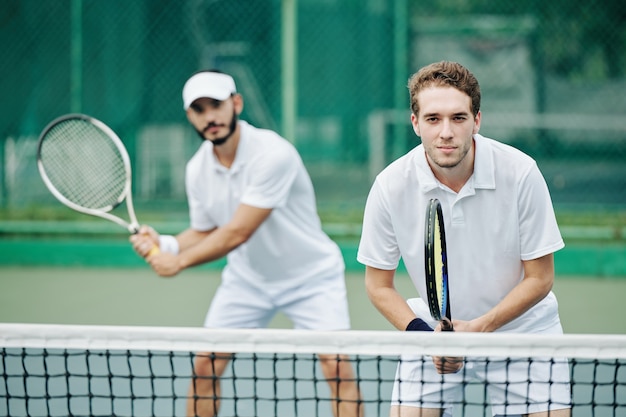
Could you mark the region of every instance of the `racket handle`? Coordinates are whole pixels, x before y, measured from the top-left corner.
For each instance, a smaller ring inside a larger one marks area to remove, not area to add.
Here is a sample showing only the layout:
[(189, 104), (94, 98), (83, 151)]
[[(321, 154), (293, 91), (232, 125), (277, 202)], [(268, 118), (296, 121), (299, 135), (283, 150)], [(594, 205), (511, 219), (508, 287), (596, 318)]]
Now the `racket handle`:
[(159, 247), (156, 245), (154, 245), (146, 257), (149, 257), (153, 255), (159, 254), (161, 252)]
[(444, 317), (441, 321), (441, 330), (444, 331), (454, 331), (454, 329), (452, 323), (448, 318)]

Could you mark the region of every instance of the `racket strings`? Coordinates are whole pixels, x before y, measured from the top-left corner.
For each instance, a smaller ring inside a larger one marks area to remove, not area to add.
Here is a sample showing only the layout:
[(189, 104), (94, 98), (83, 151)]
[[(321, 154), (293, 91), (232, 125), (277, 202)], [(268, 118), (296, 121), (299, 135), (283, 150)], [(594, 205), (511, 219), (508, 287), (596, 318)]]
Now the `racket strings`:
[(426, 280), (429, 305), (433, 318), (441, 320), (449, 316), (447, 266), (447, 261), (444, 226), (441, 207), (437, 199), (432, 199), (428, 207), (426, 221), (425, 245), (426, 255)]
[(110, 210), (123, 200), (126, 189), (127, 170), (123, 157), (115, 143), (103, 132), (87, 121), (73, 119), (69, 119), (53, 127), (46, 135), (41, 145), (40, 158), (46, 174), (53, 185), (66, 199), (85, 208), (106, 210)]
[(437, 299), (439, 310), (443, 317), (445, 314), (445, 288), (443, 280), (444, 278), (444, 271), (443, 254), (441, 242), (441, 232), (438, 221), (435, 221), (434, 234), (434, 251), (435, 269), (434, 267)]
[[(435, 238), (436, 244), (436, 254), (435, 258), (437, 261), (437, 285), (439, 286), (438, 299), (442, 318), (450, 318), (448, 276), (446, 238), (445, 239), (444, 221), (441, 206), (438, 206), (436, 212), (436, 234)], [(452, 330), (451, 324), (449, 330)]]

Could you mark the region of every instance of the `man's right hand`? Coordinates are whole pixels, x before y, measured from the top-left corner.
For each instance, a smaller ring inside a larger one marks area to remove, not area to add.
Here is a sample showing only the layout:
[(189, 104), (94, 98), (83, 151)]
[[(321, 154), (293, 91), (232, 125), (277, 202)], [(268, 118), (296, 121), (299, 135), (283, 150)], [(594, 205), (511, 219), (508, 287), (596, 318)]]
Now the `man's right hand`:
[(159, 252), (159, 234), (151, 227), (146, 225), (142, 225), (137, 233), (132, 235), (129, 239), (134, 249), (141, 257), (146, 258), (149, 256)]

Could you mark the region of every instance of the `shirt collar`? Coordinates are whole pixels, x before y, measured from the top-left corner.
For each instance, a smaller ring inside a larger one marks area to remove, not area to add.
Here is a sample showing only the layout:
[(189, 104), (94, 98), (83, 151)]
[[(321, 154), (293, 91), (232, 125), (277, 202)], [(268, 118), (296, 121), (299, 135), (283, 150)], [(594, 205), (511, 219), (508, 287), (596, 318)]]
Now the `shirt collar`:
[(493, 151), (490, 140), (478, 134), (474, 135), (474, 140), (476, 148), (474, 168), (474, 188), (491, 189), (496, 189), (495, 172), (495, 165)]
[(249, 148), (248, 144), (250, 132), (250, 126), (247, 122), (239, 120), (238, 122), (240, 127), (240, 139), (237, 147), (235, 159), (231, 167), (227, 168), (220, 164), (213, 152), (212, 144), (207, 141), (207, 145), (209, 146), (209, 151), (214, 162), (214, 169), (219, 172), (237, 173), (244, 166), (246, 161), (248, 158)]
[(239, 171), (243, 167), (250, 156), (249, 153), (250, 125), (246, 122), (242, 120), (238, 121), (240, 128), (240, 138), (235, 159), (230, 169), (232, 173)]
[[(489, 189), (495, 189), (495, 167), (493, 157), (493, 152), (489, 140), (478, 134), (474, 134), (475, 153), (474, 170), (472, 178), (474, 188)], [(439, 187), (439, 182), (435, 177), (427, 161), (423, 145), (419, 145), (415, 150), (415, 156), (417, 168), (421, 174), (420, 186), (423, 192), (427, 192)]]

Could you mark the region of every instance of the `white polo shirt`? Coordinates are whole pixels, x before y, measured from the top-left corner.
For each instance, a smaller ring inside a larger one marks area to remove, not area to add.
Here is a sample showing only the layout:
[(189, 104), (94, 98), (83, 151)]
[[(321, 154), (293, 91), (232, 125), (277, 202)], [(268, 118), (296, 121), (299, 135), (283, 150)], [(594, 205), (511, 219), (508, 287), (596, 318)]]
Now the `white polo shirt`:
[(214, 156), (212, 142), (205, 141), (186, 166), (186, 188), (190, 212), (191, 228), (202, 231), (209, 230), (223, 225), (230, 221), (240, 203), (256, 207), (273, 209), (270, 215), (248, 241), (229, 253), (224, 274), (257, 283), (289, 283), (294, 285), (310, 279), (331, 274), (343, 274), (344, 262), (339, 248), (322, 230), (316, 207), (313, 185), (298, 152), (292, 145), (273, 131), (258, 129), (240, 120), (241, 136), (234, 162), (229, 169), (221, 165)]
[[(522, 260), (531, 260), (554, 252), (564, 247), (555, 217), (547, 185), (534, 160), (517, 149), (477, 134), (474, 138), (476, 147), (474, 173), (458, 194), (442, 184), (436, 179), (427, 162), (423, 145), (418, 146), (391, 164), (378, 175), (368, 197), (364, 215), (363, 228), (357, 260), (366, 265), (385, 270), (396, 269), (401, 256), (417, 291), (425, 298), (424, 242), (425, 213), (429, 199), (438, 198), (442, 204), (447, 242), (451, 311), (453, 318), (471, 320), (486, 313), (505, 297), (523, 278)], [(540, 332), (559, 323), (556, 299), (552, 293), (522, 316), (503, 327), (499, 331)]]

